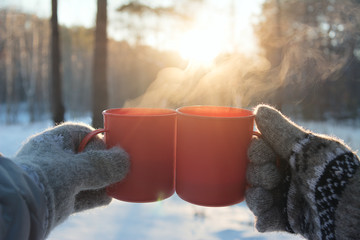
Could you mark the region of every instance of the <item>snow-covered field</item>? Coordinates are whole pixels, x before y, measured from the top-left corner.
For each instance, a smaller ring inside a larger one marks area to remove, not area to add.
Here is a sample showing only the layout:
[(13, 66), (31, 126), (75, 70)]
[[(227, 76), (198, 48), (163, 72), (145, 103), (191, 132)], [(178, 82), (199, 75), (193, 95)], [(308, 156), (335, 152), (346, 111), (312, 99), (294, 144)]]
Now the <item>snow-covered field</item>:
[[(85, 239), (89, 240), (94, 239), (108, 240), (112, 239), (131, 240), (141, 239), (152, 240), (166, 239), (171, 240), (224, 240), (247, 239), (302, 239), (299, 237), (283, 233), (259, 234), (254, 227), (254, 217), (244, 203), (228, 207), (216, 208), (209, 208), (196, 206), (181, 200), (176, 194), (170, 198), (160, 202), (143, 204), (122, 202), (115, 200), (107, 207), (100, 208), (73, 215), (64, 223), (56, 228), (51, 234), (49, 239), (56, 240)], [(11, 158), (25, 139), (31, 135), (51, 126), (51, 122), (45, 121), (31, 124), (22, 124), (10, 125), (0, 124), (0, 151), (6, 156)], [(342, 139), (355, 150), (360, 149), (360, 129), (350, 126), (328, 122), (300, 122), (303, 126), (316, 132), (332, 135)], [(80, 119), (80, 121), (89, 122), (91, 119)]]

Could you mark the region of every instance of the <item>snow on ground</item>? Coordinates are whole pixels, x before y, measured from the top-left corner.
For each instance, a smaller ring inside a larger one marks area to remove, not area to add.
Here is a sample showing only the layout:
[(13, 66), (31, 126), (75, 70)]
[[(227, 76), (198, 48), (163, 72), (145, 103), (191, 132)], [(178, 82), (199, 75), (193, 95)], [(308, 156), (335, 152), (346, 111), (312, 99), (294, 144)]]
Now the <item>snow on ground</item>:
[[(52, 240), (93, 239), (110, 240), (114, 239), (129, 240), (135, 240), (139, 239), (154, 240), (164, 239), (175, 240), (225, 240), (248, 239), (302, 239), (302, 238), (284, 233), (273, 233), (259, 234), (254, 227), (254, 217), (244, 203), (228, 207), (214, 208), (208, 208), (193, 205), (182, 200), (176, 194), (168, 199), (153, 203), (128, 203), (115, 200), (108, 206), (72, 215), (67, 221), (56, 228), (48, 238)], [(51, 126), (50, 120), (31, 124), (8, 125), (0, 124), (0, 152), (9, 157), (13, 156), (25, 140), (30, 136)], [(360, 149), (360, 129), (349, 126), (327, 122), (301, 122), (300, 125), (316, 132), (332, 135), (342, 139), (355, 150)], [(79, 119), (88, 123), (90, 119)]]
[(126, 203), (115, 200), (107, 207), (96, 209), (75, 215), (69, 218), (67, 222), (60, 226), (51, 234), (50, 239), (66, 239), (70, 240), (74, 239), (117, 239), (142, 240), (146, 239), (192, 240), (221, 240), (244, 239), (300, 239), (298, 238), (290, 238), (288, 234), (263, 234), (257, 233), (253, 226), (253, 216), (244, 203), (235, 206), (218, 208), (208, 208), (197, 206), (184, 202), (176, 194), (174, 196), (161, 202), (141, 204), (135, 203)]

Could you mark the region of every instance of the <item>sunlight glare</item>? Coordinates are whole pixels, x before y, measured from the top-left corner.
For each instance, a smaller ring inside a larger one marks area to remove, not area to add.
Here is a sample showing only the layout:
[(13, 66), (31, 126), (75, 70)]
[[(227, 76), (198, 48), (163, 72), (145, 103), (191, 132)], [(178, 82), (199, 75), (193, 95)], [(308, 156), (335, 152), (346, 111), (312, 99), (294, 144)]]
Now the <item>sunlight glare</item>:
[[(199, 65), (209, 65), (214, 61), (216, 57), (223, 53), (229, 53), (240, 52), (246, 55), (254, 54), (257, 50), (257, 43), (253, 31), (251, 21), (251, 14), (258, 10), (262, 0), (256, 0), (249, 2), (232, 2), (234, 5), (225, 4), (214, 0), (209, 2), (210, 4), (197, 13), (196, 19), (190, 29), (180, 34), (175, 48), (184, 59)], [(234, 15), (229, 14), (229, 6), (233, 7), (234, 11)]]
[(224, 44), (225, 42), (224, 35), (218, 32), (217, 29), (192, 29), (184, 34), (183, 38), (180, 41), (179, 52), (182, 57), (187, 60), (194, 61), (198, 63), (206, 64), (210, 64), (224, 49)]

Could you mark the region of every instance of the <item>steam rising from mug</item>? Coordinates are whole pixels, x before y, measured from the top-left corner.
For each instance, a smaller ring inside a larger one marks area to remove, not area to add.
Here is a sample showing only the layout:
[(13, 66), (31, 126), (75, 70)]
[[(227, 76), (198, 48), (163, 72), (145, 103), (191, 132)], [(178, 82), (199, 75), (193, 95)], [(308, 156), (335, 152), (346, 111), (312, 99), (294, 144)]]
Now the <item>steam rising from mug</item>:
[(345, 63), (346, 58), (340, 59), (334, 63), (329, 63), (320, 52), (319, 50), (309, 49), (305, 49), (292, 43), (284, 49), (282, 63), (278, 66), (272, 67), (270, 63), (266, 58), (259, 56), (237, 56), (222, 60), (210, 68), (206, 68), (198, 65), (191, 64), (184, 70), (177, 68), (167, 68), (163, 69), (158, 73), (157, 77), (142, 96), (126, 102), (124, 107), (155, 107), (176, 109), (177, 107), (189, 105), (217, 105), (239, 107), (247, 107), (255, 99), (260, 96), (268, 96), (276, 92), (277, 89), (285, 87), (290, 84), (296, 84), (299, 91), (310, 87), (317, 82), (325, 79), (333, 73), (340, 69)]
[[(124, 107), (151, 107), (174, 108), (186, 105), (212, 105), (235, 106), (242, 106), (248, 103), (248, 95), (252, 94), (254, 85), (262, 85), (258, 81), (262, 80), (257, 76), (247, 77), (249, 72), (266, 72), (270, 67), (270, 63), (263, 58), (253, 58), (237, 56), (224, 60), (208, 69), (202, 66), (191, 64), (184, 70), (177, 68), (165, 68), (159, 72), (156, 79), (142, 96), (126, 102)], [(264, 90), (268, 90), (268, 85), (264, 85)]]

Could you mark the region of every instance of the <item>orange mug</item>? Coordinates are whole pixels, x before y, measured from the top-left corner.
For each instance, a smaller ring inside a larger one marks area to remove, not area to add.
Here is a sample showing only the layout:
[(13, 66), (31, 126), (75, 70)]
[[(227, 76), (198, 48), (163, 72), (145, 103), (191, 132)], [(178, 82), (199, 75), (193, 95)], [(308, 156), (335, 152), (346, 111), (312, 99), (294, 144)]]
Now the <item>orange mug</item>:
[(176, 171), (176, 193), (184, 200), (191, 203), (204, 206), (226, 206), (235, 204), (243, 201), (246, 187), (246, 169), (248, 161), (247, 154), (247, 150), (253, 134), (258, 135), (253, 129), (255, 116), (251, 111), (243, 109), (230, 107), (206, 106), (190, 106), (177, 109), (177, 138)]
[(104, 132), (104, 139), (108, 148), (115, 146), (120, 146), (129, 154), (131, 163), (128, 175), (120, 182), (108, 186), (106, 190), (108, 195), (122, 201), (135, 202), (151, 202), (161, 200), (170, 197), (175, 191), (175, 141), (176, 119), (176, 112), (169, 109), (147, 108), (117, 108), (103, 111), (104, 123), (104, 129), (99, 129), (92, 132), (85, 137), (81, 143), (78, 150), (81, 152), (92, 137), (99, 133)]

